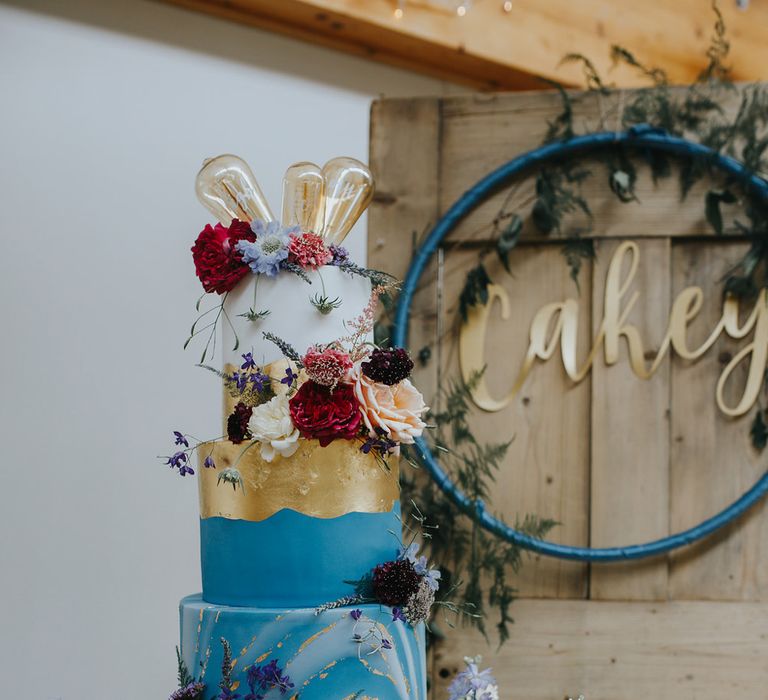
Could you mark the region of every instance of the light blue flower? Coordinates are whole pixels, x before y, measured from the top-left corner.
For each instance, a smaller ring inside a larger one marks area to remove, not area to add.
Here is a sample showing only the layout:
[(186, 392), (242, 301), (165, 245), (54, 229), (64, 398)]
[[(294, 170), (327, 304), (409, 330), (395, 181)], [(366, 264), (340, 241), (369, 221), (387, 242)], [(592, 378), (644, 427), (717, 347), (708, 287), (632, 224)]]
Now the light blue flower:
[(415, 572), (424, 577), (432, 591), (437, 591), (439, 588), (439, 580), (441, 577), (441, 573), (439, 569), (432, 569), (428, 567), (428, 562), (426, 556), (418, 556), (419, 544), (414, 542), (407, 547), (401, 546), (399, 552), (399, 558), (408, 560), (413, 564)]
[(498, 686), (489, 668), (479, 672), (478, 664), (481, 657), (465, 658), (467, 665), (466, 669), (458, 674), (452, 682), (449, 688), (449, 700), (498, 700)]
[(263, 274), (272, 277), (277, 275), (281, 265), (288, 257), (291, 234), (299, 233), (299, 227), (284, 227), (277, 221), (271, 221), (266, 224), (260, 220), (254, 220), (251, 224), (251, 228), (257, 238), (255, 242), (243, 240), (237, 242), (235, 249), (242, 254), (242, 259), (251, 269), (254, 274)]

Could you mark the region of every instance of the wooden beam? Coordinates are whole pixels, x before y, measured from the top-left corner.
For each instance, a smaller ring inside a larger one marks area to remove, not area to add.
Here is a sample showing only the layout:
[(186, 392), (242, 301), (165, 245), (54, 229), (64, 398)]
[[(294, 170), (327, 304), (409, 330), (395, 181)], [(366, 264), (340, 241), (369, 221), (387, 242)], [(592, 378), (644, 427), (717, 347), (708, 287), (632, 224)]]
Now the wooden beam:
[[(402, 18), (395, 17), (396, 0), (164, 0), (171, 3), (454, 82), (485, 90), (517, 90), (542, 88), (541, 78), (554, 79), (568, 85), (582, 85), (581, 67), (574, 64), (559, 65), (560, 57), (572, 51), (588, 56), (602, 74), (621, 87), (644, 85), (645, 78), (628, 66), (612, 66), (609, 55), (611, 44), (620, 44), (636, 54), (644, 63), (666, 69), (673, 84), (692, 82), (706, 63), (705, 53), (714, 23), (714, 15), (703, 0), (647, 0), (643, 4), (628, 0), (514, 0), (511, 12), (504, 12), (501, 0), (478, 1), (463, 18), (436, 0), (409, 0)], [(768, 78), (768, 47), (763, 28), (768, 25), (768, 7), (755, 3), (745, 12), (724, 1), (722, 9), (732, 42), (733, 79), (760, 80)]]

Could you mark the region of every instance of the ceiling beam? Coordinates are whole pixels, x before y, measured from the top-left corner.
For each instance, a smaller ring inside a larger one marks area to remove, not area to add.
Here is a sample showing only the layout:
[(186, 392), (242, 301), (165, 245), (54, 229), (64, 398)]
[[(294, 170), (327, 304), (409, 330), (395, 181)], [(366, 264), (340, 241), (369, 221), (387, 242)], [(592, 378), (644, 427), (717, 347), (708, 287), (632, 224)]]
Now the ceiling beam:
[[(642, 3), (630, 0), (513, 0), (511, 12), (504, 12), (501, 0), (477, 0), (463, 18), (437, 0), (409, 0), (402, 18), (395, 17), (396, 0), (164, 0), (171, 3), (468, 86), (486, 90), (518, 90), (542, 88), (541, 77), (573, 86), (584, 84), (579, 65), (559, 64), (560, 57), (573, 51), (588, 56), (607, 80), (621, 87), (634, 87), (647, 83), (637, 71), (625, 65), (613, 66), (610, 59), (611, 44), (621, 44), (648, 65), (665, 68), (672, 83), (692, 83), (706, 63), (705, 53), (714, 24), (714, 15), (705, 0), (646, 0)], [(731, 62), (734, 80), (768, 80), (768, 43), (765, 39), (768, 8), (756, 2), (744, 13), (728, 0), (720, 1), (732, 43)]]

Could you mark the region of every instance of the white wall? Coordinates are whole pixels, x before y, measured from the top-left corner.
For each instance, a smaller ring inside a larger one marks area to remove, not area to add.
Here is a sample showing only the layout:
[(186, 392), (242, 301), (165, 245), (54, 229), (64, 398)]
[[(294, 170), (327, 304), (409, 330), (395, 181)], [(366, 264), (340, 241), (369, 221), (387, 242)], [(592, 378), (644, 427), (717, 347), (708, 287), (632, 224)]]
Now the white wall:
[[(209, 215), (194, 199), (193, 179), (203, 157), (226, 151), (242, 154), (253, 166), (275, 208), (279, 206), (280, 177), (286, 165), (306, 158), (320, 163), (340, 153), (366, 159), (369, 103), (373, 97), (441, 93), (445, 87), (434, 81), (156, 3), (139, 0), (34, 0), (13, 5), (0, 4), (0, 244), (0, 443), (3, 449), (0, 494), (0, 697), (28, 700), (127, 700), (163, 698), (173, 689), (178, 599), (200, 589), (195, 481), (176, 477), (155, 458), (170, 449), (170, 430), (177, 427), (198, 435), (211, 435), (219, 425), (220, 390), (215, 377), (193, 367), (198, 351), (181, 351), (199, 291), (188, 248)], [(363, 236), (358, 232), (351, 247), (363, 251)]]

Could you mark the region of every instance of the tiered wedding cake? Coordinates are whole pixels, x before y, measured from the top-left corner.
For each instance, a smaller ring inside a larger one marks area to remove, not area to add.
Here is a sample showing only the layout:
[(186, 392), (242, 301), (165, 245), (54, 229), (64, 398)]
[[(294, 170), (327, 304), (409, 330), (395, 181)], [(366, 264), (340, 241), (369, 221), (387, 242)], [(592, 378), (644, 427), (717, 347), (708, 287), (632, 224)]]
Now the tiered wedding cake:
[(167, 461), (183, 475), (193, 473), (191, 451), (197, 450), (200, 493), (200, 526), (203, 593), (181, 600), (180, 686), (173, 699), (298, 697), (302, 700), (341, 700), (345, 698), (413, 699), (426, 697), (424, 622), (438, 586), (439, 572), (429, 568), (412, 543), (402, 547), (398, 481), (399, 444), (411, 442), (423, 429), (424, 400), (407, 379), (413, 364), (404, 350), (374, 348), (372, 330), (377, 299), (391, 281), (386, 275), (353, 264), (341, 242), (372, 198), (372, 180), (366, 166), (347, 158), (332, 159), (323, 169), (309, 163), (297, 164), (286, 171), (281, 222), (273, 216), (247, 164), (233, 156), (221, 156), (206, 163), (197, 178), (198, 196), (222, 223), (204, 228), (192, 249), (197, 273), (206, 292), (220, 295), (193, 327), (192, 336), (207, 338), (202, 364), (211, 356), (221, 332), (223, 370), (226, 437), (190, 445), (191, 437), (175, 431), (177, 450)]

